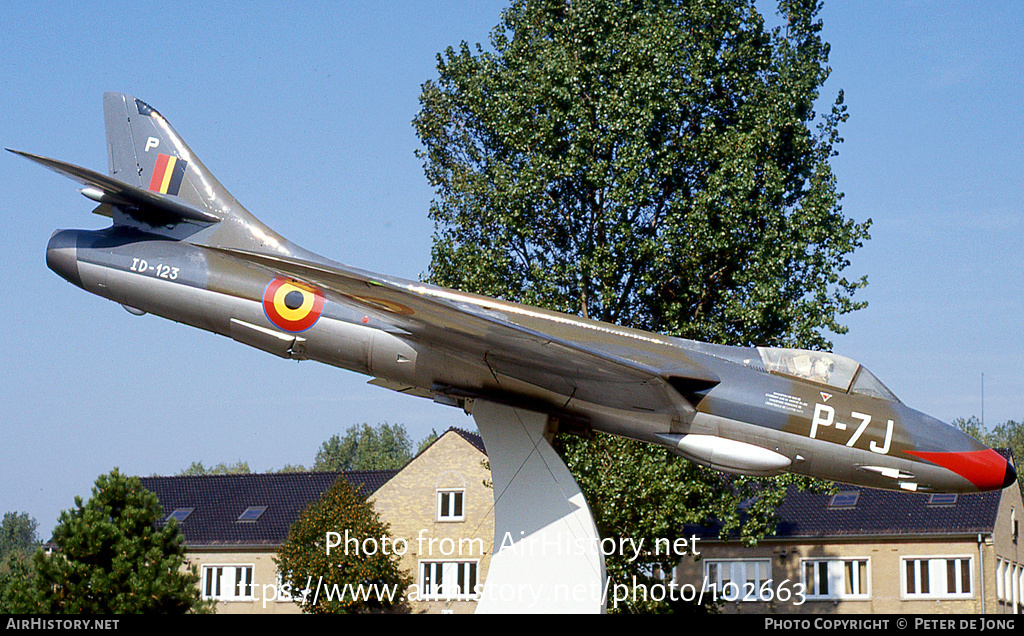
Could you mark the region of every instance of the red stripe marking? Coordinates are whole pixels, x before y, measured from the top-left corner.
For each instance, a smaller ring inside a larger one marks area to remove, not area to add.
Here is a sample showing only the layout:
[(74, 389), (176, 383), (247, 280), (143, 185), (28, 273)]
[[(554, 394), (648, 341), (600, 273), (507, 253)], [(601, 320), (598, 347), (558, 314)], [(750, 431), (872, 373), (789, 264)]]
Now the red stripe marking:
[(149, 186), (149, 190), (160, 192), (169, 159), (169, 156), (163, 153), (159, 154)]
[(1007, 462), (999, 453), (991, 449), (961, 452), (934, 452), (904, 451), (907, 453), (938, 465), (966, 478), (982, 491), (1002, 489), (1006, 476)]

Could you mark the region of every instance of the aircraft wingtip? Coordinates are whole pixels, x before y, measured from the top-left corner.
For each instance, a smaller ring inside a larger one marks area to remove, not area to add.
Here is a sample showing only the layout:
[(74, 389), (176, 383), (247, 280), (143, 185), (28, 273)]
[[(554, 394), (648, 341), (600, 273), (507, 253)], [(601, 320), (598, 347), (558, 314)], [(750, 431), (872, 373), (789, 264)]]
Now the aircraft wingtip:
[(9, 152), (33, 161), (38, 161), (39, 155), (7, 147), (4, 148)]

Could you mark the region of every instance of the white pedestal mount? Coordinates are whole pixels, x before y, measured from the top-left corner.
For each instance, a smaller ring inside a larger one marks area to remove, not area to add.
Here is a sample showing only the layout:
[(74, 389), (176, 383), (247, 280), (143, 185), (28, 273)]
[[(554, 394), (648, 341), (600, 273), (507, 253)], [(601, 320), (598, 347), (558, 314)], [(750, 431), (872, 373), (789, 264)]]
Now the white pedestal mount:
[(476, 613), (598, 613), (604, 611), (605, 563), (593, 517), (580, 489), (562, 461), (546, 439), (548, 415), (475, 399), (472, 413), (485, 444), (493, 480), (495, 531), (493, 552)]

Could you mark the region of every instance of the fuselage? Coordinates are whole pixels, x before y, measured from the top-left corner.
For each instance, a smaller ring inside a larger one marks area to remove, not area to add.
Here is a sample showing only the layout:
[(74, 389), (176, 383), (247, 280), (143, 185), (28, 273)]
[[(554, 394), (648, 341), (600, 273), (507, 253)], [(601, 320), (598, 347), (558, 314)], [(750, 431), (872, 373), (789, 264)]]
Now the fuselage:
[[(571, 341), (596, 342), (627, 357), (660, 361), (671, 370), (673, 359), (706, 369), (709, 380), (667, 376), (664, 405), (632, 404), (627, 396), (609, 392), (606, 396), (574, 392), (572, 378), (516, 372), (526, 363), (492, 358), (484, 348), (425, 341), (395, 324), (407, 309), (397, 303), (325, 294), (315, 287), (210, 248), (121, 225), (98, 231), (63, 230), (52, 235), (47, 251), (47, 265), (65, 279), (90, 292), (124, 305), (135, 314), (150, 313), (226, 336), (284, 358), (309, 359), (370, 376), (377, 385), (455, 405), (480, 396), (541, 410), (564, 422), (666, 446), (690, 460), (734, 474), (767, 475), (790, 472), (874, 487), (915, 491), (969, 492), (1002, 488), (1015, 480), (1014, 469), (1001, 455), (958, 430), (903, 405), (860, 365), (839, 356), (792, 350), (727, 347), (677, 339), (407, 281), (410, 290), (514, 317), (533, 328)], [(839, 381), (816, 376), (821, 362), (848, 366), (849, 377)], [(302, 256), (330, 267), (332, 262), (303, 251)]]

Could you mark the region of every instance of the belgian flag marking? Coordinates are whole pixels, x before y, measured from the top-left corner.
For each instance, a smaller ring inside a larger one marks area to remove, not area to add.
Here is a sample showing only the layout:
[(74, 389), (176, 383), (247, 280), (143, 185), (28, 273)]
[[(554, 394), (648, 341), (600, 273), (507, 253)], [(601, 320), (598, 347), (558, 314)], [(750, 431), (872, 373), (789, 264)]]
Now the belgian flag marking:
[(262, 300), (266, 316), (274, 325), (287, 332), (299, 332), (308, 329), (314, 325), (320, 316), (324, 305), (324, 295), (314, 287), (292, 279), (279, 277), (270, 282), (263, 293)]
[(185, 172), (187, 161), (162, 153), (158, 155), (149, 186), (151, 191), (172, 195), (178, 194)]

